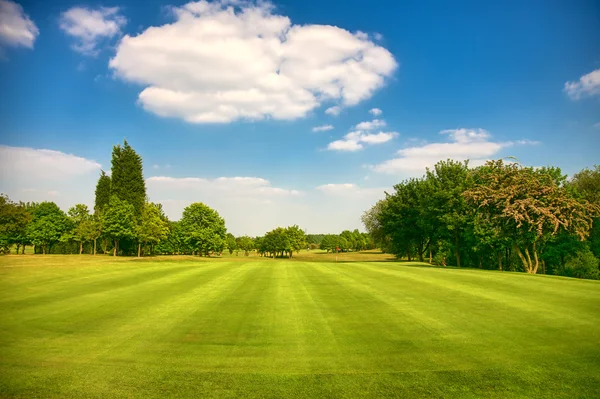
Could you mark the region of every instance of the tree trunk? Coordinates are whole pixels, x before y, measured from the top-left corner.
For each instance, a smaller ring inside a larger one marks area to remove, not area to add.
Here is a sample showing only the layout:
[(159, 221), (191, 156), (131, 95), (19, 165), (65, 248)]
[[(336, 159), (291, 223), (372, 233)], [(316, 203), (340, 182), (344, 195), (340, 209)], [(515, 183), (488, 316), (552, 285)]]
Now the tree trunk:
[(533, 244), (533, 249), (532, 247), (535, 262), (532, 274), (537, 274), (537, 273), (539, 266), (539, 260), (536, 245), (535, 241)]
[(461, 266), (460, 260), (459, 243), (459, 236), (457, 231), (455, 234), (455, 253), (457, 265), (458, 268), (462, 267)]
[(117, 252), (118, 240), (115, 239), (114, 241), (113, 256), (117, 257)]
[(26, 245), (24, 243), (22, 248), (22, 252), (23, 256), (25, 253), (25, 249)]
[(138, 243), (138, 255), (136, 256), (141, 257), (141, 243)]
[(83, 241), (80, 241), (80, 247), (79, 254), (81, 255), (83, 252)]
[(96, 243), (97, 239), (94, 239), (93, 254), (94, 255), (96, 255), (96, 248), (97, 250), (96, 246)]
[(21, 245), (18, 243), (16, 245), (15, 243), (16, 249), (16, 254), (19, 254), (19, 250)]
[(524, 266), (527, 273), (530, 273), (530, 264), (525, 257), (519, 247), (515, 244), (514, 247), (516, 251)]
[(501, 271), (503, 270), (502, 259), (502, 253), (500, 251), (497, 253), (498, 265), (498, 270)]
[(44, 244), (42, 247), (42, 251), (43, 253), (41, 254), (45, 255), (46, 253), (46, 247)]
[(429, 263), (432, 264), (432, 251), (430, 248), (429, 255)]

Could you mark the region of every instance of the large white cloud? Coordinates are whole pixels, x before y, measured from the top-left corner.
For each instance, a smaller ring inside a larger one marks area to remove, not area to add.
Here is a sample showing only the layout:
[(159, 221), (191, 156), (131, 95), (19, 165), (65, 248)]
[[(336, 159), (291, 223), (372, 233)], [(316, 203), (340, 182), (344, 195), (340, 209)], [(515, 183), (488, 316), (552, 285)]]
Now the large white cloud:
[(61, 14), (60, 24), (60, 28), (70, 36), (76, 39), (76, 43), (72, 45), (73, 50), (85, 55), (92, 56), (96, 56), (99, 52), (98, 46), (103, 40), (112, 38), (121, 34), (121, 29), (127, 22), (126, 18), (119, 14), (119, 7), (113, 7), (109, 8), (101, 7), (94, 9), (83, 7), (74, 7)]
[(600, 69), (597, 69), (587, 74), (582, 76), (579, 80), (575, 81), (566, 82), (564, 88), (565, 92), (573, 99), (578, 99), (585, 96), (589, 96), (596, 95), (600, 94)]
[(371, 41), (367, 35), (361, 32), (352, 33), (339, 27), (323, 25), (293, 25), (288, 17), (275, 14), (270, 3), (227, 0), (208, 2), (203, 0), (172, 9), (176, 18), (173, 23), (148, 28), (137, 36), (126, 35), (119, 44), (116, 55), (110, 62), (110, 66), (121, 79), (147, 86), (139, 95), (139, 102), (145, 109), (161, 116), (180, 118), (193, 123), (224, 123), (242, 119), (295, 119), (303, 116), (323, 103), (332, 100), (347, 106), (356, 104), (372, 95), (396, 69), (397, 63), (389, 51)]
[(12, 1), (6, 0), (0, 0), (0, 45), (17, 46), (32, 48), (35, 40), (39, 34), (39, 30), (35, 24), (24, 11), (20, 5)]
[(438, 161), (448, 159), (461, 160), (470, 160), (470, 166), (480, 165), (499, 153), (501, 149), (515, 145), (533, 145), (538, 143), (534, 141), (525, 140), (502, 142), (491, 141), (491, 134), (483, 129), (471, 129), (461, 128), (441, 131), (440, 134), (450, 137), (450, 142), (442, 142), (426, 144), (404, 148), (398, 151), (398, 157), (373, 166), (372, 169), (380, 173), (407, 175), (417, 175), (425, 172), (425, 168), (434, 166)]
[(52, 200), (65, 209), (79, 202), (93, 206), (95, 185), (101, 166), (98, 162), (74, 155), (47, 149), (37, 149), (21, 147), (0, 146), (0, 191), (8, 195), (11, 199), (19, 201), (37, 201)]

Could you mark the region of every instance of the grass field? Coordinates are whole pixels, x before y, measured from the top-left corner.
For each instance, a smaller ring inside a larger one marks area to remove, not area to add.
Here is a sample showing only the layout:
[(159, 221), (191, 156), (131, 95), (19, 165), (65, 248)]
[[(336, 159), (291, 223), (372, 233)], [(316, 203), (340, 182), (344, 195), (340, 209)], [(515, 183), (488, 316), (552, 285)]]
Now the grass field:
[(432, 268), (412, 263), (383, 262), (380, 254), (344, 254), (336, 264), (332, 255), (311, 254), (290, 261), (239, 257), (220, 259), (174, 258), (141, 259), (82, 256), (0, 256), (0, 397), (124, 397), (155, 398), (173, 397), (274, 398), (291, 397), (522, 398), (600, 398), (600, 282), (489, 271)]

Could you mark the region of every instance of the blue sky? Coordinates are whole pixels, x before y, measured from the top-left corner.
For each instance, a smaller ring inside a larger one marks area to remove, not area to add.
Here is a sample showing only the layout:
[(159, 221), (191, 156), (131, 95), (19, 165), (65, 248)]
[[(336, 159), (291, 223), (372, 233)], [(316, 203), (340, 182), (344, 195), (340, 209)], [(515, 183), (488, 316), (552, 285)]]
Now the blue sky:
[(346, 228), (360, 228), (360, 215), (397, 182), (418, 175), (440, 158), (469, 159), (476, 165), (490, 159), (514, 155), (525, 165), (557, 165), (570, 174), (599, 162), (600, 134), (600, 2), (594, 1), (353, 2), (281, 1), (270, 3), (123, 1), (114, 2), (30, 1), (15, 2), (0, 0), (0, 163), (0, 190), (16, 200), (53, 200), (65, 209), (79, 201), (92, 205), (94, 184), (100, 168), (109, 170), (111, 147), (125, 139), (143, 156), (150, 200), (162, 202), (170, 217), (176, 221), (185, 205), (200, 200), (219, 210), (233, 234), (260, 234), (278, 225), (297, 224), (311, 232), (336, 232)]

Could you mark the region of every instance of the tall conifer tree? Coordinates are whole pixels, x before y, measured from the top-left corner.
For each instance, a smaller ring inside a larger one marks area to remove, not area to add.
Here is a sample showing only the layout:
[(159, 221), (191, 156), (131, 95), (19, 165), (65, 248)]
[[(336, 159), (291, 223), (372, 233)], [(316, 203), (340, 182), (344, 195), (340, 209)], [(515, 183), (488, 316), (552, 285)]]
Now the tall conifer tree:
[(111, 195), (117, 196), (118, 198), (131, 204), (134, 208), (136, 219), (140, 221), (146, 199), (146, 191), (145, 182), (143, 176), (142, 159), (131, 147), (125, 140), (123, 146), (119, 145), (113, 147), (112, 159), (111, 178)]
[(100, 213), (104, 210), (109, 203), (110, 199), (111, 191), (111, 178), (103, 171), (101, 171), (101, 174), (98, 180), (95, 192), (95, 204), (94, 208), (95, 212)]

